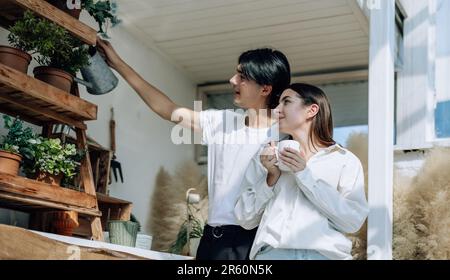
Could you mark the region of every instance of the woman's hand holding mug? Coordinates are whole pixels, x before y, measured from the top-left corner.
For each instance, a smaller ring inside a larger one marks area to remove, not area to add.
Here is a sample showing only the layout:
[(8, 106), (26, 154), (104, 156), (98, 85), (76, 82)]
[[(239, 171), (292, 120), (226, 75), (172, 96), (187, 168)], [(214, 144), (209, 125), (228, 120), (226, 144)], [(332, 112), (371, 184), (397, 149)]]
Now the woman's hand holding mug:
[(299, 151), (295, 149), (288, 147), (287, 147), (280, 151), (279, 158), (284, 165), (290, 169), (294, 173), (302, 171), (306, 168), (306, 162), (304, 152), (301, 150)]
[(274, 141), (270, 141), (272, 142), (266, 146), (261, 153), (260, 158), (262, 165), (266, 168), (268, 172), (267, 183), (269, 186), (273, 186), (278, 180), (281, 174), (281, 172), (276, 164), (277, 164), (277, 147)]

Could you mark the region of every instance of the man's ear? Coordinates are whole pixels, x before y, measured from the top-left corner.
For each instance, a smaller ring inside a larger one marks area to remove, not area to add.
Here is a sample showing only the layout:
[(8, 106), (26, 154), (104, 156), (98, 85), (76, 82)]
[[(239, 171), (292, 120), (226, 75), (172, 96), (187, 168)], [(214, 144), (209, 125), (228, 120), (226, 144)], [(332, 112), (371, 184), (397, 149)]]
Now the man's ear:
[(262, 88), (262, 96), (267, 96), (271, 94), (272, 90), (272, 86), (270, 85), (263, 85)]
[(312, 118), (317, 115), (320, 109), (318, 105), (317, 104), (314, 104), (310, 105), (307, 112), (308, 116), (308, 118)]

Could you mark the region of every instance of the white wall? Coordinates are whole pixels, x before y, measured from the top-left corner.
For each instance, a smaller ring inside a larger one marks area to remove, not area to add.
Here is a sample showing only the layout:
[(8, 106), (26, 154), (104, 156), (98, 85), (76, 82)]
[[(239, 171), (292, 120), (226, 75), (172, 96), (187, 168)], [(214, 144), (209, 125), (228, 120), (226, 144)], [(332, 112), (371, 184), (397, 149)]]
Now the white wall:
[[(106, 147), (110, 147), (109, 131), (110, 108), (114, 106), (116, 123), (116, 138), (117, 160), (121, 162), (124, 175), (124, 184), (114, 181), (110, 188), (110, 195), (132, 201), (134, 205), (132, 211), (141, 222), (145, 232), (149, 216), (150, 202), (157, 172), (161, 166), (170, 172), (180, 163), (186, 160), (194, 160), (193, 145), (186, 145), (178, 146), (171, 143), (170, 135), (172, 124), (161, 119), (147, 107), (139, 97), (123, 79), (117, 75), (120, 79), (118, 87), (111, 93), (101, 96), (94, 96), (87, 93), (84, 87), (80, 86), (82, 98), (98, 105), (98, 119), (88, 123), (88, 135)], [(109, 34), (112, 38), (111, 42), (123, 59), (147, 80), (165, 93), (178, 104), (192, 108), (196, 90), (196, 85), (191, 81), (177, 68), (154, 51), (147, 48), (135, 38), (127, 33), (123, 26), (119, 26), (109, 30)], [(95, 28), (93, 21), (83, 11), (81, 20)], [(7, 32), (0, 30), (0, 43), (7, 43), (6, 38)]]

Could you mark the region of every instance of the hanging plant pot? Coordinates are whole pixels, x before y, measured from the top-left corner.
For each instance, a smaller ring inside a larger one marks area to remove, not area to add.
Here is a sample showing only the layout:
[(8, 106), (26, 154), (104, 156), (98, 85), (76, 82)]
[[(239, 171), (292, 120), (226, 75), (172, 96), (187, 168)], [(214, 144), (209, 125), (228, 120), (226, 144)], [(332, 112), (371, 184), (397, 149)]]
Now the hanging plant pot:
[[(58, 0), (48, 0), (49, 3), (59, 9), (77, 19), (79, 19), (81, 11), (81, 7), (80, 9), (75, 8), (75, 2), (77, 1)], [(71, 4), (69, 8), (68, 3), (68, 1), (70, 5)]]
[(51, 222), (54, 232), (57, 234), (68, 236), (72, 236), (73, 234), (73, 230), (79, 226), (78, 217), (78, 213), (74, 211), (59, 211), (55, 212), (52, 212), (51, 218)]
[(61, 173), (57, 175), (49, 174), (51, 173), (43, 172), (40, 171), (37, 173), (36, 180), (42, 182), (55, 186), (60, 186), (63, 176), (63, 174)]
[(7, 46), (0, 46), (0, 63), (26, 74), (28, 70), (28, 67), (32, 58), (31, 55), (19, 49)]
[(0, 150), (0, 172), (9, 174), (17, 176), (19, 173), (20, 164), (22, 160), (22, 156), (12, 153), (6, 151)]
[(55, 68), (44, 66), (41, 66), (34, 68), (33, 72), (35, 78), (54, 86), (66, 92), (70, 93), (71, 88), (73, 81), (73, 76), (65, 71)]

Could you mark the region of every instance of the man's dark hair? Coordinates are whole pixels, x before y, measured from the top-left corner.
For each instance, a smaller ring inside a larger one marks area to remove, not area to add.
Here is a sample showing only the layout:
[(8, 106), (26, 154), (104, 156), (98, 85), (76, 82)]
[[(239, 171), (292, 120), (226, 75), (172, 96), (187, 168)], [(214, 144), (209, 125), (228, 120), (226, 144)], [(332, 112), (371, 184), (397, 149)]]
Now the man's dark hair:
[(250, 50), (241, 54), (238, 61), (241, 68), (241, 73), (246, 79), (253, 80), (260, 85), (268, 85), (272, 86), (272, 91), (267, 100), (267, 104), (270, 109), (276, 108), (279, 103), (279, 99), (282, 93), (290, 84), (291, 76), (289, 63), (285, 55), (280, 51), (267, 48), (263, 48), (261, 49)]

